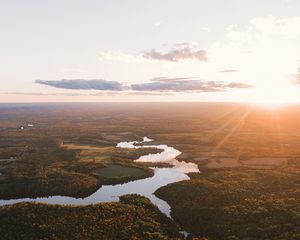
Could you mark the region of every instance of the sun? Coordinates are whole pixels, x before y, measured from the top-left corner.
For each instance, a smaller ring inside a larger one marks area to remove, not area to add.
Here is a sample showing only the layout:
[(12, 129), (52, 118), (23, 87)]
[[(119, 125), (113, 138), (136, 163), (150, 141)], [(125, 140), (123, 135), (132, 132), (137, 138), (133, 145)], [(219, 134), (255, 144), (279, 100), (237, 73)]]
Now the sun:
[(268, 108), (276, 108), (298, 103), (300, 102), (299, 93), (299, 89), (294, 87), (295, 86), (287, 85), (273, 85), (275, 86), (262, 87), (254, 89), (250, 95), (250, 99), (249, 100), (256, 105)]

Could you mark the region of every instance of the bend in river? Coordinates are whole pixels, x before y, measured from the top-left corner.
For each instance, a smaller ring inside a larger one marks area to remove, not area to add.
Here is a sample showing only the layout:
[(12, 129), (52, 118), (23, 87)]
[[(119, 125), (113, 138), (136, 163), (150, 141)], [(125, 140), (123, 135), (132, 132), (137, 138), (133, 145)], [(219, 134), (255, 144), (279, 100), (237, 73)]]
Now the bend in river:
[(198, 166), (193, 163), (180, 162), (175, 158), (182, 153), (181, 152), (172, 147), (165, 145), (135, 145), (153, 141), (145, 136), (143, 141), (121, 142), (116, 146), (120, 148), (155, 148), (163, 150), (161, 153), (145, 155), (134, 161), (138, 162), (167, 163), (174, 167), (164, 167), (160, 168), (158, 167), (154, 168), (154, 175), (148, 178), (137, 180), (122, 184), (114, 185), (104, 185), (91, 195), (85, 198), (77, 198), (61, 196), (55, 196), (39, 198), (28, 198), (8, 200), (0, 200), (0, 205), (4, 205), (27, 201), (33, 201), (51, 204), (64, 204), (85, 205), (103, 202), (119, 201), (119, 196), (127, 194), (139, 194), (148, 198), (165, 214), (170, 217), (170, 207), (168, 203), (156, 197), (153, 193), (159, 188), (168, 184), (189, 179), (186, 173), (195, 172), (199, 172)]

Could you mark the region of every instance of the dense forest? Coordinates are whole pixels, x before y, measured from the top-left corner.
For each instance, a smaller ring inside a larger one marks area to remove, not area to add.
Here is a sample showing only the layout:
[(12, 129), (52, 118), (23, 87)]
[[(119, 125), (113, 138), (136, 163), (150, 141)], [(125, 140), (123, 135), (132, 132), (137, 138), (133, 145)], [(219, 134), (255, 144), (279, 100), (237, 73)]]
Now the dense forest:
[(6, 240), (29, 239), (33, 240), (42, 239), (125, 239), (145, 239), (152, 240), (183, 239), (179, 232), (179, 228), (174, 222), (159, 211), (158, 208), (151, 204), (148, 199), (137, 195), (125, 195), (120, 198), (120, 202), (98, 204), (81, 207), (53, 205), (34, 203), (21, 203), (6, 207), (0, 207), (0, 238)]

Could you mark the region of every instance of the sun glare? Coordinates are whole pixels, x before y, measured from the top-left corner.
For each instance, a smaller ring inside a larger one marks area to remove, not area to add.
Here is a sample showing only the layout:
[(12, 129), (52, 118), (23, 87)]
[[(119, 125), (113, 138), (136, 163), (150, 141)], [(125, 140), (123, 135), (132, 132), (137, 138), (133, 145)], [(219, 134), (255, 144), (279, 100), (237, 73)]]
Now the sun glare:
[(256, 105), (266, 108), (277, 108), (289, 105), (289, 104), (293, 104), (291, 102), (279, 101), (258, 101), (253, 103), (257, 104)]
[(298, 95), (294, 88), (288, 85), (286, 86), (275, 86), (270, 88), (263, 88), (265, 87), (255, 89), (252, 93), (250, 99), (250, 101), (256, 105), (269, 108), (275, 108), (293, 104), (297, 103), (299, 100)]

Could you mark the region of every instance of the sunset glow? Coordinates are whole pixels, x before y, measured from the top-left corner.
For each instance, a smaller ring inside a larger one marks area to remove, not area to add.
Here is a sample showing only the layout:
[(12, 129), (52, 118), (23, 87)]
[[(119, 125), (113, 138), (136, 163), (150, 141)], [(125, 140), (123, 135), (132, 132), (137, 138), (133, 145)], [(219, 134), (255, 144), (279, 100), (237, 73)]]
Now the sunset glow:
[(243, 99), (247, 102), (251, 102), (256, 104), (259, 105), (267, 107), (277, 107), (289, 105), (298, 103), (299, 99), (298, 94), (299, 89), (295, 89), (295, 87), (287, 85), (278, 85), (280, 86), (266, 87), (258, 88), (254, 90), (249, 98), (250, 99)]
[[(140, 1), (118, 2), (98, 2), (91, 5), (73, 1), (71, 10), (68, 0), (44, 4), (34, 0), (30, 0), (30, 4), (14, 1), (3, 3), (0, 9), (0, 25), (4, 31), (0, 41), (1, 83), (0, 102), (163, 102), (188, 101), (211, 102), (254, 102), (266, 105), (279, 105), (299, 102), (300, 68), (299, 56), (300, 48), (300, 28), (299, 1), (267, 0), (263, 4), (259, 1), (200, 1), (192, 0), (185, 4), (168, 0), (163, 3), (156, 1), (146, 5)], [(222, 11), (218, 12), (215, 8), (216, 3)], [(61, 11), (56, 12), (58, 3)], [(114, 9), (123, 9), (120, 13)], [(146, 9), (148, 14), (141, 14)]]

